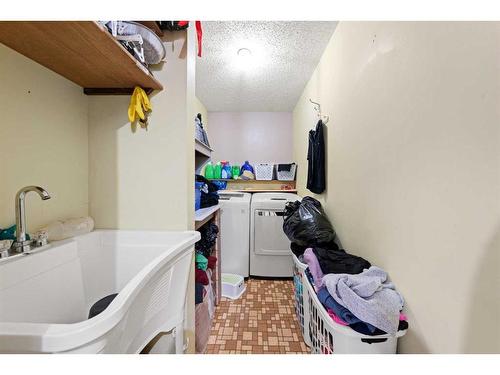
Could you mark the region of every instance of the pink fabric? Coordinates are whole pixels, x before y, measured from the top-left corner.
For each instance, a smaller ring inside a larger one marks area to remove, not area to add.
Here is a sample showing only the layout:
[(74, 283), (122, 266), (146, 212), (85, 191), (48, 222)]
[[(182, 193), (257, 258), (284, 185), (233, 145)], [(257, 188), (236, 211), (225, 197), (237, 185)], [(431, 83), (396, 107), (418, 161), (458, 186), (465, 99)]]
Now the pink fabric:
[(335, 314), (332, 309), (327, 309), (327, 312), (330, 317), (337, 323), (344, 326), (347, 326), (348, 324)]
[(318, 259), (314, 253), (312, 248), (307, 248), (303, 254), (303, 258), (309, 268), (309, 270), (313, 276), (315, 288), (316, 290), (320, 289), (323, 285), (323, 280), (322, 282), (323, 274)]
[(399, 320), (402, 321), (408, 321), (407, 317), (404, 313), (400, 312)]

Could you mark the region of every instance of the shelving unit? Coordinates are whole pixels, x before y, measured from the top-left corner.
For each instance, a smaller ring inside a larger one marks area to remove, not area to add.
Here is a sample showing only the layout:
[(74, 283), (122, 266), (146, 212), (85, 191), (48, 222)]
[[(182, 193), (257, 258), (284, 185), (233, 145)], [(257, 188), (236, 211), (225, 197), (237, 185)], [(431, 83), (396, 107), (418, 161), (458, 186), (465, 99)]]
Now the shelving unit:
[(238, 180), (230, 179), (217, 179), (217, 181), (227, 181), (227, 187), (225, 191), (229, 191), (246, 192), (252, 193), (265, 192), (286, 192), (295, 193), (297, 192), (296, 185), (296, 181), (265, 180), (246, 180), (236, 179)]
[(213, 151), (210, 147), (197, 139), (195, 139), (195, 152), (201, 156), (208, 158), (211, 156), (211, 152)]
[(93, 21), (1, 21), (0, 26), (0, 42), (82, 87), (87, 95), (100, 94), (130, 94), (135, 86), (139, 86), (149, 93), (154, 90), (162, 90), (163, 86), (152, 75), (145, 66), (141, 64), (101, 25)]

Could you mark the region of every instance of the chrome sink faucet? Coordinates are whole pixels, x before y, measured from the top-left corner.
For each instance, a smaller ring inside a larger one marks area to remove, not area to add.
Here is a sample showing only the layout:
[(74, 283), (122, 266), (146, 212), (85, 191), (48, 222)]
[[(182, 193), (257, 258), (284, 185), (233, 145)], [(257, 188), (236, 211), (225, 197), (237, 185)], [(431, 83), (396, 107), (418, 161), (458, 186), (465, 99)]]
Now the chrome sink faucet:
[(25, 202), (25, 197), (27, 193), (32, 191), (38, 193), (42, 200), (47, 200), (51, 198), (47, 191), (40, 187), (36, 186), (26, 186), (18, 191), (16, 195), (15, 201), (16, 223), (16, 240), (12, 245), (12, 250), (15, 252), (22, 253), (26, 252), (30, 250), (32, 245), (32, 241), (26, 239), (26, 225)]

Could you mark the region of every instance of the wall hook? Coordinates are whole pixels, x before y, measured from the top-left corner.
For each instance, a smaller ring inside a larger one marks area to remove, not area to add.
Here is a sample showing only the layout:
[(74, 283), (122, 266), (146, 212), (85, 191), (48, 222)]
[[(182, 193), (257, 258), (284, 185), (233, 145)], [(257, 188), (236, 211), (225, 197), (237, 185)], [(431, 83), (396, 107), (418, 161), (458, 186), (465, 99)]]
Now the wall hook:
[(309, 101), (316, 106), (314, 108), (317, 113), (319, 118), (323, 121), (323, 124), (327, 124), (329, 120), (329, 116), (327, 115), (323, 115), (321, 111), (321, 105), (317, 102), (312, 101), (311, 97), (310, 99), (309, 97)]

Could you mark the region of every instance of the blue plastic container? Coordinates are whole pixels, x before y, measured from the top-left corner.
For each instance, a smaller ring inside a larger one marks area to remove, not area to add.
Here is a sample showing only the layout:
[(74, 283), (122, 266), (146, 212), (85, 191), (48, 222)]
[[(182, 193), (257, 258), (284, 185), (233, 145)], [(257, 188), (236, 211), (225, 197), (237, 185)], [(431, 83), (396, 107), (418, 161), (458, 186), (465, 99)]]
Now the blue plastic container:
[(199, 210), (201, 205), (201, 190), (203, 187), (204, 183), (200, 182), (195, 182), (195, 210)]

